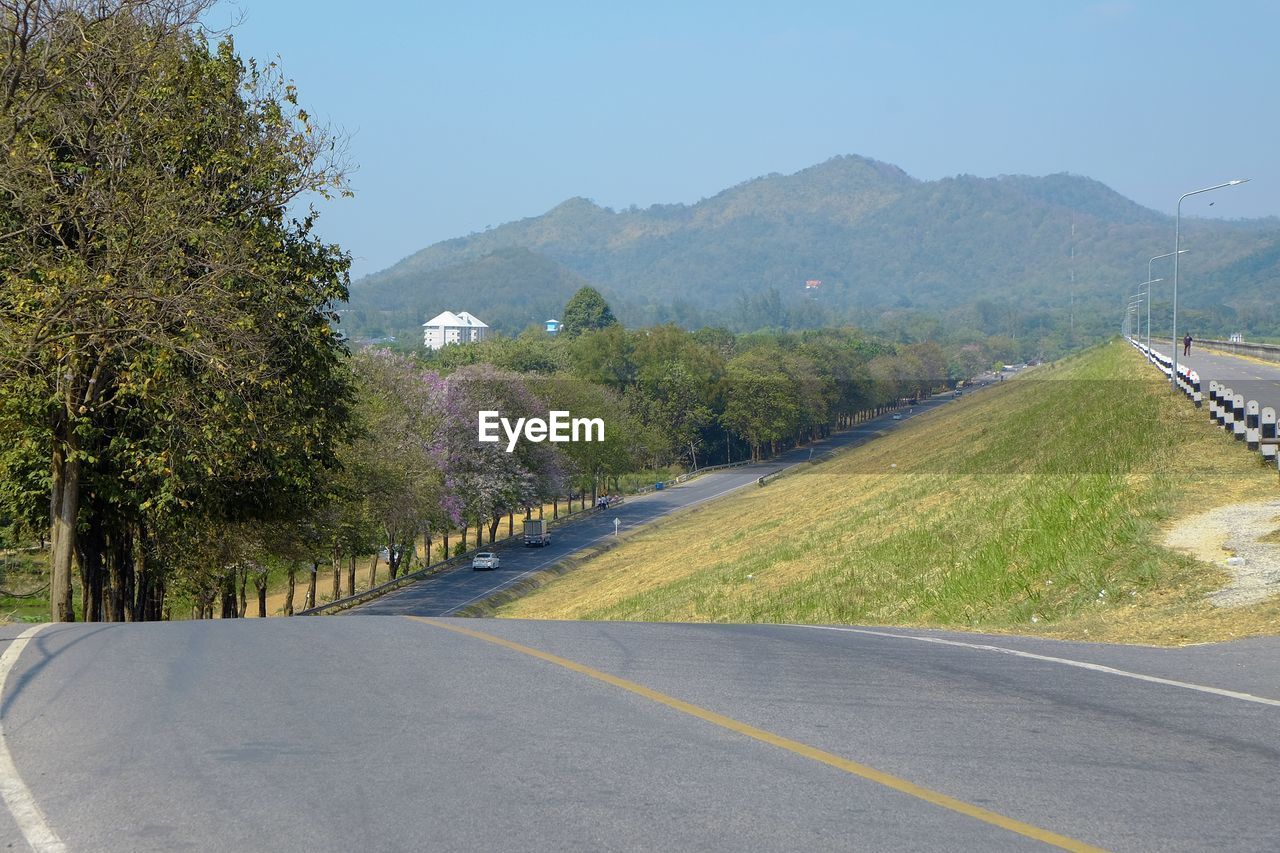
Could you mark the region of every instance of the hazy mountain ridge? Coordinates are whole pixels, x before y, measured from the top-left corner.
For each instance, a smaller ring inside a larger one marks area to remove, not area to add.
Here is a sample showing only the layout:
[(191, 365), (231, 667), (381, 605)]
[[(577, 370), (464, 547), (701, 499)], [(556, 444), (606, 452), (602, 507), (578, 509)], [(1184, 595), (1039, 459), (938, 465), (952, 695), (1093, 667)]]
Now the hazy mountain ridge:
[[(517, 318), (533, 316), (573, 281), (590, 280), (612, 301), (625, 323), (671, 320), (693, 325), (711, 322), (747, 326), (768, 318), (733, 317), (734, 305), (776, 289), (793, 309), (791, 324), (840, 321), (880, 309), (915, 308), (939, 314), (980, 300), (1015, 301), (1029, 311), (1064, 311), (1070, 288), (1073, 244), (1076, 303), (1108, 310), (1145, 277), (1145, 260), (1171, 242), (1172, 218), (1137, 204), (1096, 180), (1074, 175), (976, 177), (966, 175), (918, 182), (896, 166), (856, 156), (841, 156), (790, 175), (771, 175), (747, 181), (693, 204), (657, 205), (614, 212), (583, 198), (569, 199), (544, 214), (429, 246), (390, 268), (353, 284), (352, 307), (367, 320), (379, 312), (442, 310), (455, 291), (448, 281), (467, 281), (468, 309), (509, 332)], [(1280, 220), (1184, 220), (1184, 245), (1197, 252), (1195, 267), (1202, 276), (1234, 268), (1255, 273), (1247, 257), (1280, 244)], [(816, 278), (824, 282), (816, 301), (804, 298), (803, 281)], [(486, 279), (487, 265), (500, 274)], [(1247, 302), (1252, 294), (1231, 294)]]
[(500, 248), (483, 257), (446, 267), (414, 274), (408, 287), (396, 276), (372, 281), (366, 278), (343, 314), (343, 328), (356, 337), (381, 337), (389, 334), (406, 340), (420, 336), (420, 325), (441, 310), (469, 310), (492, 327), (514, 333), (525, 327), (558, 316), (565, 302), (588, 281), (548, 258), (521, 247)]

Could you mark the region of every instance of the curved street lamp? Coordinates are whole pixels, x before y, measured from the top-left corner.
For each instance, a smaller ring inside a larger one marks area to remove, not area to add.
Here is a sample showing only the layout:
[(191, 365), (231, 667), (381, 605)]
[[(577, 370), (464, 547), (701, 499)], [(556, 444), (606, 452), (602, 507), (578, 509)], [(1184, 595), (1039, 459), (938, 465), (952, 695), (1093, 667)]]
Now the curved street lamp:
[[(1138, 294), (1131, 294), (1127, 306), (1122, 327), (1123, 333), (1125, 337), (1131, 337), (1132, 325), (1132, 318), (1136, 316), (1140, 317), (1137, 312), (1137, 308), (1141, 303), (1142, 297)], [(1139, 335), (1140, 333), (1140, 321), (1139, 323)]]
[[(1191, 250), (1179, 250), (1175, 252), (1166, 253), (1152, 257), (1149, 261), (1148, 268), (1148, 281), (1152, 281), (1152, 265), (1155, 260), (1171, 257), (1189, 252)], [(1150, 297), (1148, 294), (1147, 311), (1147, 325), (1148, 329), (1147, 342), (1148, 354), (1150, 351), (1150, 330), (1151, 326), (1150, 311)], [(1161, 279), (1154, 281), (1161, 281)]]
[(1170, 375), (1171, 388), (1177, 389), (1177, 295), (1179, 268), (1178, 258), (1180, 251), (1180, 210), (1182, 201), (1190, 196), (1208, 192), (1245, 183), (1250, 179), (1237, 179), (1216, 185), (1185, 193), (1178, 199), (1175, 222), (1175, 248), (1173, 253), (1174, 263), (1173, 294), (1173, 315), (1171, 339), (1172, 358), (1172, 369)]
[[(1147, 328), (1146, 345), (1148, 358), (1150, 356), (1150, 343), (1151, 329), (1150, 314), (1151, 292), (1151, 285), (1165, 280), (1163, 278), (1149, 279), (1139, 287), (1146, 287), (1145, 295), (1146, 301), (1147, 323)], [(1189, 250), (1183, 250), (1184, 252)]]

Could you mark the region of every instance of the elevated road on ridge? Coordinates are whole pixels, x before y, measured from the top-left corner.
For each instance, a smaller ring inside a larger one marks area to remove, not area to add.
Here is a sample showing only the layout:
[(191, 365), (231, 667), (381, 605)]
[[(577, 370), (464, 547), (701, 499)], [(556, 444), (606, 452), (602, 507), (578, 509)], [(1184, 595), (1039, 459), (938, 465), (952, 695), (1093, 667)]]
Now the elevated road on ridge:
[[(1280, 411), (1280, 363), (1274, 364), (1224, 353), (1207, 351), (1194, 345), (1189, 356), (1181, 355), (1181, 345), (1178, 350), (1178, 364), (1196, 371), (1200, 376), (1202, 392), (1207, 400), (1210, 381), (1215, 380), (1231, 387), (1234, 392), (1243, 395), (1246, 401), (1257, 400), (1261, 407), (1270, 406)], [(1153, 341), (1153, 348), (1169, 354), (1167, 342), (1160, 346)]]

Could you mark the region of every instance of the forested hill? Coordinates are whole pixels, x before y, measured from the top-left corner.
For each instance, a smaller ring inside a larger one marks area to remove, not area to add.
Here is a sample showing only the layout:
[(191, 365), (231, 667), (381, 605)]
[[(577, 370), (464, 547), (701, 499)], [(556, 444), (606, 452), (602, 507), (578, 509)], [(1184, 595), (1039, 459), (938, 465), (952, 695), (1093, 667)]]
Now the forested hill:
[[(1148, 257), (1170, 249), (1173, 219), (1130, 201), (1097, 181), (1075, 175), (971, 177), (920, 182), (893, 165), (847, 155), (795, 173), (753, 179), (692, 205), (676, 204), (614, 211), (575, 197), (544, 214), (433, 245), (353, 285), (348, 330), (353, 334), (408, 333), (437, 310), (469, 310), (507, 333), (551, 317), (583, 278), (598, 287), (628, 324), (674, 321), (689, 326), (714, 324), (746, 329), (774, 326), (804, 327), (852, 321), (870, 324), (896, 313), (928, 314), (977, 332), (1007, 334), (1065, 328), (1070, 304), (1071, 252), (1074, 245), (1077, 334), (1114, 330), (1125, 290), (1143, 281)], [(1280, 220), (1229, 221), (1184, 219), (1184, 274), (1216, 283), (1202, 298), (1188, 290), (1188, 309), (1211, 308), (1225, 322), (1240, 323), (1231, 306), (1259, 311), (1260, 271), (1280, 248)], [(1231, 289), (1233, 270), (1242, 273), (1243, 292)], [(805, 281), (815, 279), (823, 285), (806, 293)]]

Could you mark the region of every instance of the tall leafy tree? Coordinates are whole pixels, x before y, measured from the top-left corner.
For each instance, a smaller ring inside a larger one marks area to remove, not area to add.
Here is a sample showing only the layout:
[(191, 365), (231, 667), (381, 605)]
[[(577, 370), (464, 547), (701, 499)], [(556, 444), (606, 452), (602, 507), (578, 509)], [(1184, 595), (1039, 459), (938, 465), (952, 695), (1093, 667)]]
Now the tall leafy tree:
[(564, 309), (561, 333), (568, 337), (575, 337), (587, 331), (598, 330), (618, 324), (608, 304), (600, 293), (590, 286), (583, 286), (570, 298)]
[(302, 194), (345, 192), (338, 145), (298, 104), (295, 89), (272, 67), (245, 66), (228, 38), (212, 49), (194, 25), (206, 0), (53, 0), (0, 7), (0, 134), (8, 153), (0, 185), (0, 433), (18, 436), (25, 458), (3, 460), (9, 469), (43, 456), (51, 515), (51, 607), (54, 620), (70, 619), (72, 556), (100, 543), (79, 536), (87, 515), (113, 527), (109, 539), (132, 539), (139, 559), (150, 528), (191, 513), (256, 514), (289, 510), (289, 493), (306, 493), (315, 471), (330, 459), (344, 419), (347, 386), (330, 306), (346, 296), (348, 257), (313, 234), (314, 210), (294, 219), (289, 208)]

